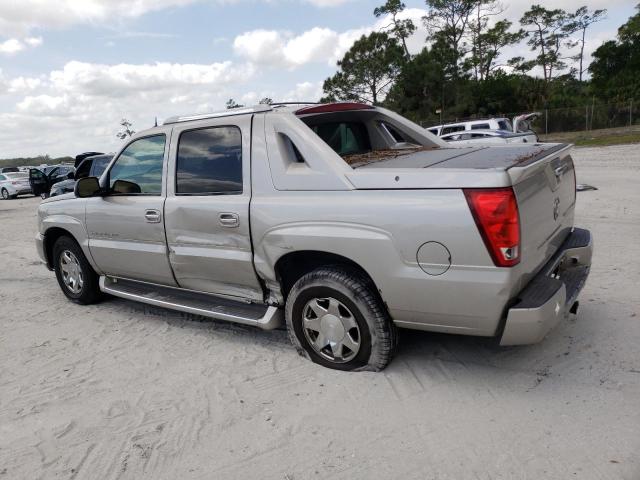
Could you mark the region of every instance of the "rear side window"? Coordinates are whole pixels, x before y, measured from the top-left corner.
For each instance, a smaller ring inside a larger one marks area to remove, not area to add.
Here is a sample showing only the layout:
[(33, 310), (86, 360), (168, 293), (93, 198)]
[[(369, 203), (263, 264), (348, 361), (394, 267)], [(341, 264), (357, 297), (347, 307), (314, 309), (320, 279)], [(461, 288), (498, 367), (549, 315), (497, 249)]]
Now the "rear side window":
[(490, 125), (487, 123), (483, 123), (479, 124), (472, 124), (471, 127), (472, 130), (483, 129), (490, 129)]
[(504, 130), (511, 131), (512, 129), (512, 127), (510, 121), (506, 120), (502, 120), (498, 121), (499, 130)]
[(441, 135), (446, 135), (444, 134), (452, 133), (465, 130), (465, 126), (463, 125), (454, 125), (450, 126), (447, 126), (442, 128)]
[(241, 194), (243, 190), (242, 179), (242, 140), (240, 128), (234, 126), (223, 126), (183, 132), (180, 137), (178, 148), (176, 174), (176, 193), (186, 195)]

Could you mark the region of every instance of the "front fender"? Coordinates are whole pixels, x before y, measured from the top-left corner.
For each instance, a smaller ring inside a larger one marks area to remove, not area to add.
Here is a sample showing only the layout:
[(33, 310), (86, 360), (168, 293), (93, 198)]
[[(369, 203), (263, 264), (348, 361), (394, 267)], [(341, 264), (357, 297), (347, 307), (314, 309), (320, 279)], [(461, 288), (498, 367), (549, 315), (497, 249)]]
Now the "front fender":
[(44, 203), (39, 207), (39, 232), (44, 237), (45, 245), (47, 242), (47, 236), (55, 232), (56, 236), (61, 230), (67, 232), (77, 241), (90, 264), (95, 271), (101, 273), (97, 265), (96, 265), (89, 249), (89, 240), (88, 235), (84, 221), (85, 214), (84, 203), (74, 199), (69, 201), (63, 201)]

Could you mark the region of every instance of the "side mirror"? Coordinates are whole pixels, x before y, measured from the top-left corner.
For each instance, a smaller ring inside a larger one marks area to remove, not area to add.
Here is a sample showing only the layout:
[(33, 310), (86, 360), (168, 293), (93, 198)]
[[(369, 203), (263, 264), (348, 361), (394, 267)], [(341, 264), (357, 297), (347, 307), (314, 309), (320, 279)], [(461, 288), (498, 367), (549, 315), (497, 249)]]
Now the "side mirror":
[(73, 180), (75, 177), (75, 173), (74, 171), (70, 171), (67, 175), (67, 179)]
[(79, 198), (86, 198), (95, 196), (101, 191), (99, 183), (98, 178), (94, 177), (86, 177), (82, 178), (76, 182), (74, 189), (75, 196)]
[(117, 194), (127, 195), (136, 194), (141, 194), (141, 187), (137, 184), (133, 182), (117, 179), (113, 184), (112, 189), (112, 193)]

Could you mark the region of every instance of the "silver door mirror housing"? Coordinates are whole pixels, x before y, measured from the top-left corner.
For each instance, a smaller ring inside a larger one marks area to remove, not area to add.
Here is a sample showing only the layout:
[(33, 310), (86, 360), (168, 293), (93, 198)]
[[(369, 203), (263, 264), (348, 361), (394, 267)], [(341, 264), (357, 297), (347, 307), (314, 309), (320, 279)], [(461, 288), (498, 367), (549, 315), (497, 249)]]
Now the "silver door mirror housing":
[(95, 196), (101, 191), (99, 183), (98, 178), (94, 177), (86, 177), (78, 180), (75, 185), (74, 190), (75, 196), (79, 198), (86, 198)]

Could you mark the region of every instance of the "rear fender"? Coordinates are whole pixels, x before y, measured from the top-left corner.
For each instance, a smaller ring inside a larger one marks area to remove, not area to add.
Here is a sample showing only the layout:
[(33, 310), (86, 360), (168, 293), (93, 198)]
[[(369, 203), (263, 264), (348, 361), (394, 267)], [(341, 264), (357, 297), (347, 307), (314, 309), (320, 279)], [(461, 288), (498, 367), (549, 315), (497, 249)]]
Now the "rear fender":
[(335, 254), (349, 259), (361, 267), (371, 277), (384, 299), (385, 279), (391, 278), (390, 271), (400, 268), (404, 263), (389, 233), (369, 226), (336, 222), (299, 222), (292, 224), (282, 225), (267, 231), (264, 236), (255, 243), (258, 247), (254, 258), (256, 270), (265, 281), (270, 290), (278, 292), (277, 302), (282, 302), (280, 287), (274, 267), (280, 258), (289, 253), (300, 251), (314, 251)]

